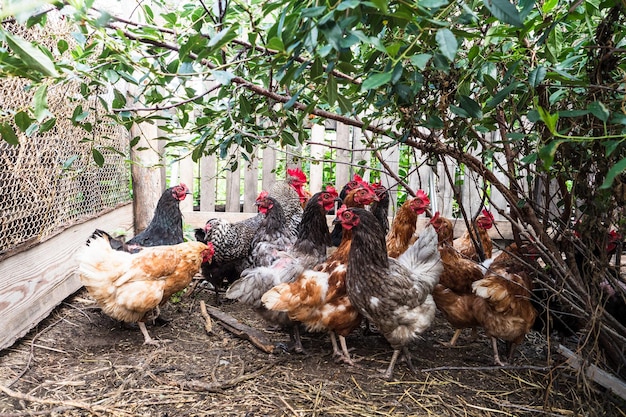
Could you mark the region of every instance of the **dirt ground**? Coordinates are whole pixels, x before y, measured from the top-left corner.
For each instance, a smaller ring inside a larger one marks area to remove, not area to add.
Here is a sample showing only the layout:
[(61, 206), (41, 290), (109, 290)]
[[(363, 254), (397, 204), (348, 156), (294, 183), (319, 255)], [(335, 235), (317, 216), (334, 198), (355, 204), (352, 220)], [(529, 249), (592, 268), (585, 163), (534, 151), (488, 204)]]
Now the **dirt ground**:
[[(494, 367), (490, 342), (482, 335), (474, 342), (469, 342), (469, 331), (462, 335), (457, 348), (444, 347), (440, 342), (449, 340), (454, 332), (440, 316), (422, 338), (410, 347), (419, 374), (413, 375), (404, 362), (397, 364), (393, 381), (384, 381), (379, 376), (391, 357), (391, 348), (381, 336), (356, 330), (347, 340), (359, 362), (354, 367), (334, 362), (328, 335), (304, 333), (302, 340), (307, 354), (266, 353), (234, 335), (213, 320), (211, 334), (205, 330), (205, 320), (200, 311), (200, 301), (215, 305), (213, 291), (199, 290), (175, 303), (170, 302), (161, 313), (170, 320), (167, 324), (147, 326), (155, 339), (170, 339), (158, 347), (143, 345), (143, 338), (137, 327), (124, 326), (102, 314), (83, 289), (70, 297), (36, 328), (10, 348), (0, 352), (0, 416), (44, 415), (65, 416), (340, 416), (626, 416), (626, 404), (571, 370), (557, 353), (550, 354), (546, 338), (537, 333), (531, 333), (516, 354), (513, 363), (507, 367)], [(287, 334), (265, 330), (265, 325), (250, 309), (237, 303), (225, 302), (218, 308), (244, 323), (264, 331), (273, 342), (286, 342)]]

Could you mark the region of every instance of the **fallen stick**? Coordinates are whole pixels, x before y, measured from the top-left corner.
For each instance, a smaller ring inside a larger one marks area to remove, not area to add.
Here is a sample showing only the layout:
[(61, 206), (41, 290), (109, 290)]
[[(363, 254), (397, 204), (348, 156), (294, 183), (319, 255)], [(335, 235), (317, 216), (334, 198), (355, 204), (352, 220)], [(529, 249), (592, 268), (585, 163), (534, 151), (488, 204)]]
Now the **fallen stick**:
[(205, 329), (208, 334), (212, 333), (212, 322), (209, 314), (208, 314), (205, 302), (202, 299), (200, 302), (200, 308), (202, 316), (205, 318)]
[(560, 344), (558, 348), (559, 353), (567, 359), (566, 362), (569, 366), (575, 369), (584, 371), (586, 376), (590, 378), (595, 382), (612, 392), (626, 401), (626, 384), (616, 377), (592, 364), (588, 364), (578, 355)]
[(269, 341), (264, 333), (254, 328), (241, 323), (233, 317), (216, 308), (210, 306), (206, 306), (209, 315), (218, 320), (221, 325), (227, 330), (240, 338), (248, 341), (261, 350), (267, 353), (273, 353), (275, 346)]

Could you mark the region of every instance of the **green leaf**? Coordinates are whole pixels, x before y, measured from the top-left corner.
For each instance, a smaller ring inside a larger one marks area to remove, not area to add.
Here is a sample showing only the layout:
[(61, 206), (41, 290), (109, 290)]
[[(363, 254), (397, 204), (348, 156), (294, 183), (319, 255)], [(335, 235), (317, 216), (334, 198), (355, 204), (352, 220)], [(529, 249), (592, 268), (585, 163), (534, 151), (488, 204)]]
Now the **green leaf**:
[(558, 113), (551, 114), (541, 106), (538, 106), (537, 110), (539, 114), (541, 120), (545, 123), (549, 130), (553, 135), (557, 133), (556, 126), (559, 117)]
[(473, 118), (482, 119), (483, 115), (482, 109), (478, 103), (471, 98), (462, 94), (459, 98), (459, 102), (462, 108)]
[(92, 155), (95, 162), (99, 167), (102, 167), (103, 166), (105, 161), (104, 157), (100, 151), (95, 148), (92, 148)]
[(609, 110), (602, 102), (596, 101), (589, 104), (587, 108), (594, 116), (606, 123), (609, 120), (610, 112)]
[(26, 132), (26, 131), (32, 123), (33, 121), (30, 117), (27, 112), (23, 111), (19, 111), (21, 112), (16, 113), (14, 117), (14, 121), (16, 125), (22, 132)]
[(216, 81), (222, 85), (229, 85), (231, 81), (235, 76), (234, 74), (228, 71), (215, 70), (212, 73), (215, 78)]
[(47, 99), (47, 85), (44, 84), (39, 87), (36, 92), (33, 98), (34, 115), (38, 122), (42, 122), (46, 118), (52, 115), (49, 109)]
[(390, 82), (392, 74), (390, 71), (385, 73), (379, 73), (371, 75), (368, 78), (364, 80), (361, 86), (361, 90), (364, 91), (374, 89), (379, 87)]
[(439, 8), (445, 6), (449, 4), (449, 0), (423, 0), (419, 2), (419, 6), (426, 8), (432, 9), (435, 8)]
[[(337, 84), (335, 78), (332, 74), (329, 74), (327, 83), (327, 101), (330, 106), (334, 105), (337, 99)], [(298, 95), (300, 92), (299, 90)]]
[(610, 188), (616, 176), (622, 173), (626, 168), (626, 158), (621, 160), (617, 163), (608, 171), (606, 179), (600, 187), (600, 189), (606, 189)]
[(499, 104), (506, 98), (510, 96), (510, 93), (519, 87), (522, 84), (514, 82), (515, 83), (510, 84), (495, 94), (492, 99), (487, 102), (486, 107), (489, 108), (495, 108)]
[(544, 146), (539, 149), (538, 155), (540, 159), (544, 162), (544, 168), (547, 169), (551, 167), (553, 163), (555, 155), (559, 145), (565, 141), (562, 140), (554, 140), (549, 142)]
[(5, 37), (6, 42), (11, 49), (23, 62), (27, 66), (47, 76), (58, 77), (59, 75), (55, 68), (54, 64), (49, 57), (34, 45), (20, 37), (9, 32), (1, 30)]
[(453, 61), (456, 55), (458, 48), (458, 43), (452, 31), (446, 28), (443, 28), (438, 30), (435, 37), (440, 51), (449, 61)]
[(68, 50), (69, 49), (69, 45), (67, 41), (63, 39), (60, 39), (57, 43), (57, 48), (60, 54), (62, 54)]
[(345, 0), (340, 3), (339, 4), (336, 9), (338, 11), (344, 11), (349, 9), (353, 9), (359, 6), (360, 4), (360, 0)]
[(44, 133), (50, 130), (55, 126), (57, 118), (53, 117), (40, 124), (39, 129), (40, 133)]
[(542, 12), (545, 14), (547, 14), (551, 12), (558, 3), (558, 0), (547, 0), (542, 6)]
[(513, 4), (506, 0), (485, 0), (484, 3), (485, 7), (490, 11), (492, 15), (502, 22), (506, 23), (519, 28), (523, 28), (523, 24), (518, 10)]
[(7, 122), (3, 122), (5, 123), (0, 124), (0, 134), (5, 141), (11, 145), (16, 146), (19, 144), (19, 140), (11, 124)]
[(307, 18), (316, 17), (321, 15), (326, 11), (326, 7), (322, 6), (316, 6), (318, 7), (314, 7), (306, 8), (302, 9), (301, 16)]
[(285, 46), (281, 38), (277, 37), (273, 37), (268, 41), (267, 45), (268, 49), (279, 51), (283, 51), (285, 50)]
[(547, 71), (545, 67), (541, 66), (540, 66), (532, 70), (529, 74), (529, 83), (531, 87), (535, 88), (541, 84), (545, 78)]
[(414, 55), (410, 57), (410, 62), (414, 65), (419, 69), (423, 71), (432, 57), (432, 55), (427, 53), (421, 53), (423, 54)]
[(623, 141), (621, 140), (612, 140), (604, 143), (605, 149), (605, 156), (608, 158), (617, 148)]
[(73, 155), (64, 162), (62, 166), (62, 170), (66, 171), (67, 170), (70, 168), (76, 159), (78, 159), (78, 155)]

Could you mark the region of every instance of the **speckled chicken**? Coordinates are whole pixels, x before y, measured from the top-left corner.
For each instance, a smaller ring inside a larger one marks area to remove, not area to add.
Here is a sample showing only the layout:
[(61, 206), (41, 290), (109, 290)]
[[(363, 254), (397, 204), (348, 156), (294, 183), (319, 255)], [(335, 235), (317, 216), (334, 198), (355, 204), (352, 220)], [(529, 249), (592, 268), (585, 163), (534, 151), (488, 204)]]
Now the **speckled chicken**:
[(285, 214), (281, 205), (276, 199), (270, 196), (267, 192), (263, 191), (258, 196), (255, 204), (258, 206), (259, 212), (263, 213), (265, 216), (252, 240), (247, 264), (251, 267), (270, 266), (279, 256), (279, 252), (291, 249), (297, 238), (297, 229), (295, 234), (289, 226)]
[[(253, 239), (265, 216), (262, 212), (245, 220), (233, 223), (219, 218), (209, 219), (203, 229), (196, 229), (196, 240), (204, 242), (211, 242), (215, 248), (215, 254), (212, 264), (202, 264), (202, 276), (212, 284), (216, 292), (216, 300), (219, 304), (219, 291), (226, 279), (230, 283), (240, 275), (243, 270), (249, 267), (248, 257)], [(269, 195), (279, 202), (288, 221), (288, 227), (295, 235), (302, 216), (302, 202), (306, 200), (308, 195), (304, 188), (307, 179), (305, 174), (299, 169), (288, 169), (286, 180), (278, 181), (270, 188)]]
[(393, 220), (391, 229), (386, 236), (386, 245), (389, 257), (396, 258), (402, 254), (416, 239), (415, 234), (417, 223), (418, 215), (423, 214), (430, 204), (430, 200), (423, 190), (418, 190), (415, 198), (407, 199), (400, 208)]
[[(352, 234), (350, 230), (344, 230), (341, 243), (335, 252), (330, 255), (326, 261), (309, 270), (305, 270), (292, 282), (277, 285), (263, 295), (262, 301), (267, 308), (273, 310), (287, 312), (292, 320), (303, 323), (309, 331), (329, 331), (335, 357), (349, 364), (354, 364), (347, 349), (345, 337), (360, 325), (362, 318), (359, 312), (351, 304), (346, 292), (345, 280), (346, 276), (346, 267)], [(366, 184), (361, 184), (347, 194), (344, 200), (343, 210), (346, 206), (357, 207), (362, 207), (375, 201), (377, 197), (373, 190)], [(339, 336), (341, 350), (339, 350), (335, 335)]]
[(373, 215), (366, 210), (358, 208), (341, 210), (335, 220), (341, 222), (344, 229), (352, 231), (352, 242), (349, 254), (346, 281), (347, 294), (352, 304), (371, 322), (376, 326), (390, 344), (394, 350), (389, 366), (383, 375), (385, 379), (391, 379), (398, 356), (403, 353), (411, 370), (414, 370), (408, 346), (429, 328), (435, 316), (436, 306), (431, 294), (438, 281), (443, 268), (437, 246), (437, 235), (432, 227), (427, 228), (420, 236), (416, 243), (397, 259), (389, 258), (387, 254), (384, 234), (379, 223)]
[(292, 332), (293, 349), (298, 352), (303, 351), (299, 337), (298, 329), (285, 313), (267, 310), (262, 304), (261, 299), (262, 295), (276, 285), (293, 280), (304, 268), (310, 268), (326, 257), (326, 249), (330, 243), (330, 235), (326, 219), (326, 212), (334, 207), (337, 192), (330, 186), (326, 191), (317, 193), (310, 198), (305, 208), (299, 230), (298, 238), (291, 249), (280, 252), (272, 264), (247, 269), (242, 272), (240, 279), (231, 285), (226, 294), (228, 298), (238, 300), (253, 307), (264, 319), (270, 323), (290, 328)]
[(145, 340), (143, 344), (158, 344), (148, 333), (144, 323), (152, 311), (165, 303), (173, 294), (186, 288), (190, 283), (192, 278), (198, 271), (202, 262), (210, 262), (213, 254), (212, 245), (199, 242), (187, 242), (174, 245), (146, 247), (136, 253), (131, 253), (114, 250), (110, 245), (110, 236), (105, 232), (96, 230), (84, 246), (77, 252), (78, 271), (81, 281), (104, 312), (112, 318), (126, 322), (137, 322)]
[(492, 258), (493, 243), (489, 235), (488, 231), (493, 226), (494, 218), (491, 212), (482, 209), (482, 214), (477, 217), (474, 223), (475, 227), (478, 231), (478, 240), (475, 242), (481, 245), (484, 258), (481, 257), (477, 248), (472, 239), (475, 235), (475, 231), (466, 230), (462, 236), (454, 240), (453, 245), (456, 250), (463, 256), (467, 258), (478, 262), (482, 262), (488, 259)]

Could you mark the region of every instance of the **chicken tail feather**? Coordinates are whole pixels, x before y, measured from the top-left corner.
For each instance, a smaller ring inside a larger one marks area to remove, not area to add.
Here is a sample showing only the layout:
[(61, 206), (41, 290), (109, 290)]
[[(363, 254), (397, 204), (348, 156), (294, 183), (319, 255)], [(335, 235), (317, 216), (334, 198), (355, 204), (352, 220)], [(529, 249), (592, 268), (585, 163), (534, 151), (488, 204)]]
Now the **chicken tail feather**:
[(410, 270), (416, 275), (420, 277), (420, 281), (431, 283), (433, 288), (438, 282), (440, 274), (443, 270), (443, 266), (438, 249), (438, 237), (434, 227), (427, 227), (416, 242), (405, 251), (402, 255), (397, 258), (397, 261), (402, 264)]

